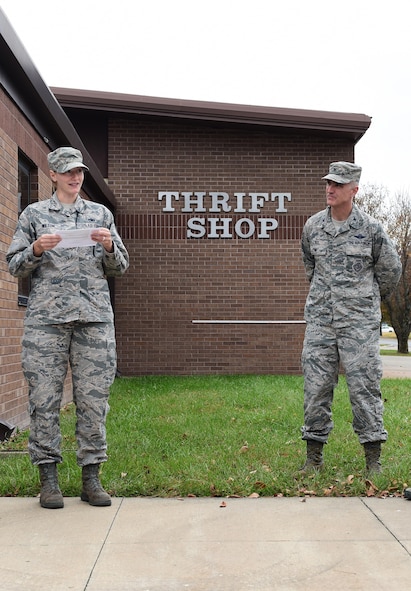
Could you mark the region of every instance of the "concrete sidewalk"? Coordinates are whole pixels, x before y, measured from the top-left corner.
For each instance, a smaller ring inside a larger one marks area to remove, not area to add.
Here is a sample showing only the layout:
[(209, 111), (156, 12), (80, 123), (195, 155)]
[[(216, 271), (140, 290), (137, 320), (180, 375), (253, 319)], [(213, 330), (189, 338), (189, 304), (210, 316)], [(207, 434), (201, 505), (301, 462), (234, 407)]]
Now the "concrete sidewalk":
[(41, 509), (37, 498), (0, 498), (0, 584), (4, 591), (287, 591), (389, 590), (409, 588), (411, 577), (411, 502), (401, 498), (295, 498), (228, 499), (210, 498), (163, 499), (151, 498), (114, 498), (110, 508), (94, 508), (76, 498), (66, 498), (64, 510)]

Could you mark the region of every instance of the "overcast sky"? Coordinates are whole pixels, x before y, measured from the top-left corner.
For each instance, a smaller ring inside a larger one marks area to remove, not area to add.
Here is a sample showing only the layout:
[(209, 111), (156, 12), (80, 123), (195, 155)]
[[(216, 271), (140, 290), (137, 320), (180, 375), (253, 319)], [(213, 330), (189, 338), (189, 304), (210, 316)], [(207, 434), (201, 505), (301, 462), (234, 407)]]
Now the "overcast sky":
[(164, 97), (277, 107), (311, 109), (365, 114), (372, 117), (372, 125), (356, 146), (356, 162), (363, 167), (362, 182), (385, 186), (391, 194), (411, 190), (411, 33), (409, 0), (391, 0), (388, 4), (371, 0), (346, 0), (339, 2), (323, 0), (83, 0), (79, 3), (57, 2), (53, 0), (0, 0), (0, 5), (47, 85), (52, 86)]

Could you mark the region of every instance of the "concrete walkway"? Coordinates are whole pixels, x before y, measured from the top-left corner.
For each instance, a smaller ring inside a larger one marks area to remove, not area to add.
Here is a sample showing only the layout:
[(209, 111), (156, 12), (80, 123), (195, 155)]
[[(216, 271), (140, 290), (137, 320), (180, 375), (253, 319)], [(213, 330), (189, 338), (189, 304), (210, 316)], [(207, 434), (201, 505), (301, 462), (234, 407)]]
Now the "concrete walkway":
[(294, 498), (223, 499), (213, 498), (195, 499), (115, 498), (110, 508), (94, 508), (76, 498), (67, 498), (64, 510), (45, 510), (40, 507), (37, 498), (0, 498), (0, 584), (4, 591), (302, 591), (312, 589), (319, 591), (355, 591), (408, 589), (411, 581), (411, 502), (401, 498)]

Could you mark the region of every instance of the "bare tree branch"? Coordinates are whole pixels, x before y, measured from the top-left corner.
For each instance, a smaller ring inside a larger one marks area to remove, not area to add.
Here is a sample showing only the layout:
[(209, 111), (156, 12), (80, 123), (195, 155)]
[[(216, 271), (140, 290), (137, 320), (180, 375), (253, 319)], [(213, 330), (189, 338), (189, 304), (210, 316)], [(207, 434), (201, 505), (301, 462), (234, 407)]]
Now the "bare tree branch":
[(360, 188), (355, 200), (358, 207), (382, 223), (396, 246), (402, 263), (402, 273), (400, 281), (389, 298), (382, 303), (383, 320), (389, 319), (397, 337), (399, 353), (408, 353), (408, 341), (411, 328), (411, 265), (410, 261), (411, 253), (411, 196), (405, 191), (396, 194), (393, 200), (390, 199), (389, 192), (385, 187), (371, 184), (366, 184)]

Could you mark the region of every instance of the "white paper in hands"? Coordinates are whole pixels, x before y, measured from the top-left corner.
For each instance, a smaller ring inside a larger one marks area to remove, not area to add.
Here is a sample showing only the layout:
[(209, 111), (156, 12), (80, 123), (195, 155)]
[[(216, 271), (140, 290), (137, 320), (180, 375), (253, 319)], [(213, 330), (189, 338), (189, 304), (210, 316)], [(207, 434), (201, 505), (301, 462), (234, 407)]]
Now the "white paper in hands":
[(85, 229), (63, 230), (55, 230), (55, 234), (59, 235), (62, 239), (54, 248), (68, 248), (81, 247), (94, 246), (98, 243), (91, 238), (91, 233), (98, 228), (83, 228)]

